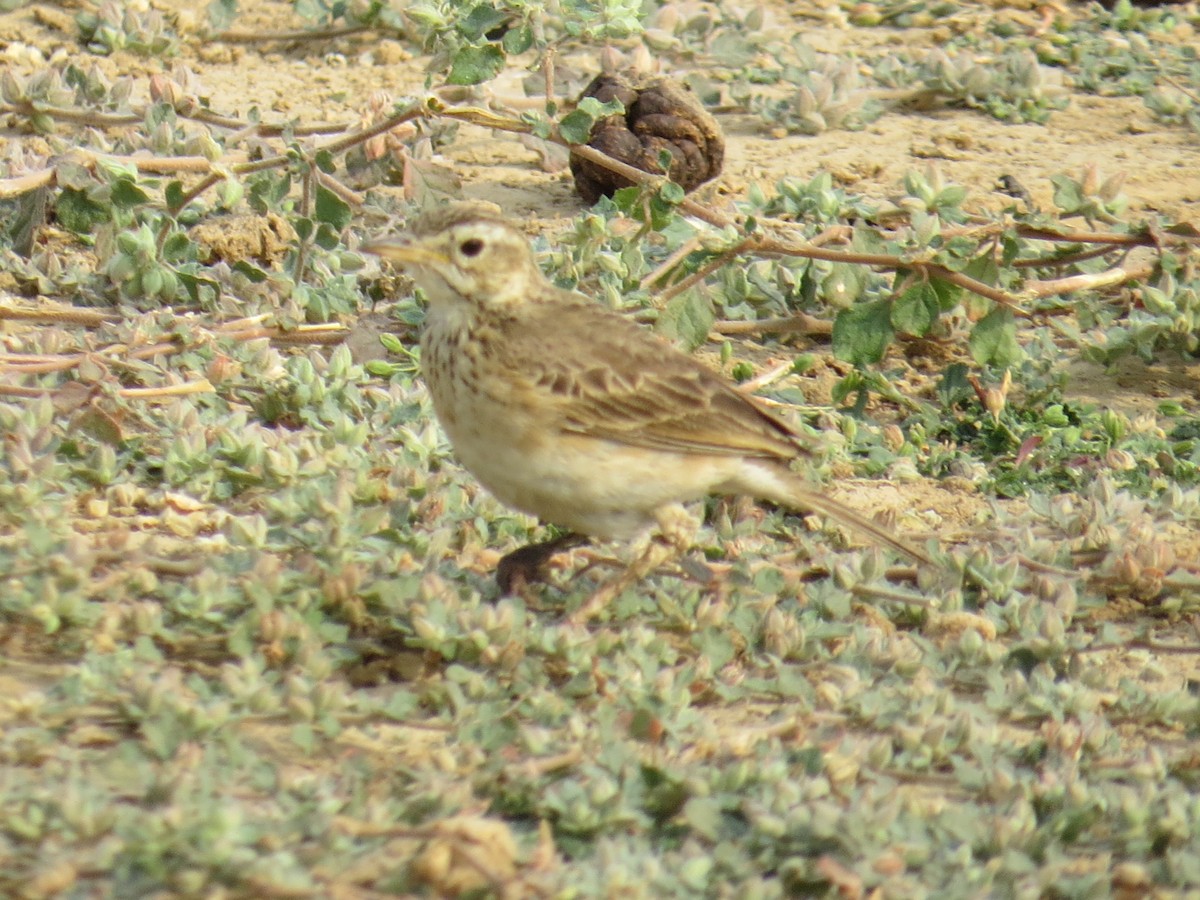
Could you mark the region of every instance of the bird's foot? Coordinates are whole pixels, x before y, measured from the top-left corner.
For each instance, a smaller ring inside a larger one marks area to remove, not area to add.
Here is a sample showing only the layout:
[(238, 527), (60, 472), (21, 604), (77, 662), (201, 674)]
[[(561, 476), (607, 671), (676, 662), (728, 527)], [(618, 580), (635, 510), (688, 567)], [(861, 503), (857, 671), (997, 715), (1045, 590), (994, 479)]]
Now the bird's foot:
[(505, 555), (498, 563), (495, 576), (502, 595), (508, 595), (516, 592), (524, 585), (544, 580), (546, 563), (556, 554), (586, 544), (589, 540), (585, 536), (572, 533), (568, 533), (547, 541), (526, 545)]

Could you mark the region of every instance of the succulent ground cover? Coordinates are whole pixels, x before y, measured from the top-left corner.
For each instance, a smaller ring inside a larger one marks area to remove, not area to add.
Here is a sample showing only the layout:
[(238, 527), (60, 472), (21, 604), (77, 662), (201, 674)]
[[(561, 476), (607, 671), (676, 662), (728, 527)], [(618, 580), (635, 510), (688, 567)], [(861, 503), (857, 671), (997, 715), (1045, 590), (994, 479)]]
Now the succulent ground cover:
[[(25, 897), (728, 896), (1181, 896), (1200, 889), (1200, 414), (1200, 230), (1200, 73), (1197, 8), (989, 3), (447, 3), (216, 2), (207, 7), (161, 2), (2, 5), (0, 114), (0, 894)], [(416, 374), (421, 306), (405, 280), (357, 251), (360, 242), (444, 196), (492, 200), (528, 229), (550, 276), (640, 318), (815, 430), (825, 447), (812, 469), (834, 495), (942, 548), (944, 572), (899, 567), (824, 524), (741, 501), (710, 502), (698, 550), (619, 597), (589, 629), (562, 623), (627, 558), (617, 546), (572, 551), (547, 585), (499, 599), (490, 575), (500, 554), (548, 532), (493, 502), (453, 460)], [(726, 130), (724, 174), (690, 196), (654, 177), (587, 208), (571, 185), (566, 153), (608, 109), (570, 102), (602, 66), (633, 65), (683, 79)]]

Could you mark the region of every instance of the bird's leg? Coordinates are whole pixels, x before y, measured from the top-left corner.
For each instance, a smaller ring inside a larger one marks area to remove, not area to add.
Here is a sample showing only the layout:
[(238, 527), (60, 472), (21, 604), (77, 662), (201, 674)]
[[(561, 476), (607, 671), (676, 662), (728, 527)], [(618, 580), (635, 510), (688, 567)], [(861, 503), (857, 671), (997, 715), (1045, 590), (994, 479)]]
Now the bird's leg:
[(551, 557), (557, 553), (577, 547), (587, 543), (589, 539), (585, 536), (569, 532), (552, 539), (520, 547), (502, 557), (497, 566), (495, 576), (502, 595), (507, 595), (512, 593), (523, 584), (544, 580), (544, 568)]
[(635, 544), (634, 558), (624, 572), (600, 586), (582, 606), (567, 617), (568, 624), (585, 624), (599, 613), (601, 609), (632, 585), (669, 560), (679, 559), (694, 543), (698, 522), (680, 503), (663, 506), (655, 512), (656, 526)]

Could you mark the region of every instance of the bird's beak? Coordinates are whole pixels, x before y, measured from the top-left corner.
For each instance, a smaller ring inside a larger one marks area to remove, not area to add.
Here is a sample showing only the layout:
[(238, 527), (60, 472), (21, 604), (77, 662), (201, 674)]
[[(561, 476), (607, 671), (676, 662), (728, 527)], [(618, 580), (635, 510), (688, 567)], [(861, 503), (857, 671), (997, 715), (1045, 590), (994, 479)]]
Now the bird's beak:
[(374, 254), (403, 266), (429, 266), (441, 268), (450, 265), (450, 260), (441, 252), (432, 248), (424, 241), (404, 236), (371, 239), (359, 247), (362, 251)]

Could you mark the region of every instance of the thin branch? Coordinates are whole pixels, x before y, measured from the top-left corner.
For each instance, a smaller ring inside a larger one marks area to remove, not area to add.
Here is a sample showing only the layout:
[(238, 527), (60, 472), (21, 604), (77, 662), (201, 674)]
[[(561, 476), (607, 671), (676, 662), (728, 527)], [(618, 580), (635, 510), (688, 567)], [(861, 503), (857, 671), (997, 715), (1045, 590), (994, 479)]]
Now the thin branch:
[(118, 395), (124, 397), (132, 399), (156, 399), (201, 393), (209, 393), (215, 390), (212, 384), (206, 379), (202, 378), (197, 380), (163, 387), (125, 388), (117, 390)]
[(1148, 264), (1132, 269), (1118, 267), (1094, 274), (1082, 274), (1049, 281), (1041, 281), (1033, 280), (1026, 282), (1022, 294), (1028, 297), (1037, 298), (1113, 286), (1147, 278), (1155, 271), (1156, 266)]
[[(211, 383), (205, 378), (193, 381), (162, 387), (119, 388), (115, 391), (117, 395), (124, 398), (141, 400), (158, 399), (201, 393), (209, 393), (215, 390)], [(0, 384), (0, 396), (8, 396), (32, 399), (48, 396), (54, 396), (60, 392), (57, 388), (39, 388)]]
[(971, 292), (989, 299), (1010, 309), (1016, 316), (1026, 318), (1030, 315), (1020, 307), (1018, 300), (1000, 289), (993, 287), (960, 272), (956, 272), (937, 265), (925, 265), (921, 267), (930, 275), (961, 287)]
[(938, 604), (924, 597), (896, 590), (883, 588), (877, 586), (862, 584), (855, 584), (849, 590), (855, 596), (871, 599), (888, 600), (927, 609), (933, 609)]
[(92, 110), (77, 108), (68, 108), (38, 105), (29, 100), (24, 100), (14, 104), (5, 103), (0, 105), (0, 113), (19, 115), (30, 119), (36, 115), (44, 115), (53, 119), (85, 126), (102, 128), (138, 125), (144, 123), (144, 113), (133, 112), (129, 113), (104, 113)]
[(212, 172), (181, 196), (176, 204), (171, 207), (172, 214), (177, 214), (184, 209), (206, 191), (227, 178), (226, 173)]
[(198, 108), (193, 111), (185, 108), (176, 107), (177, 114), (184, 118), (210, 125), (235, 131), (238, 141), (250, 135), (262, 137), (280, 137), (287, 133), (295, 137), (304, 137), (323, 134), (339, 133), (351, 128), (350, 124), (329, 122), (306, 125), (286, 123), (256, 123), (218, 114), (206, 109)]
[[(1117, 233), (1051, 229), (1026, 225), (1016, 225), (1017, 235), (1026, 238), (1053, 242), (1076, 243), (1107, 244), (1117, 246), (1156, 246), (1158, 241), (1154, 235), (1148, 233), (1142, 234), (1123, 234)], [(1176, 234), (1172, 233), (1169, 237), (1183, 242), (1200, 243), (1200, 236)]]
[(698, 237), (694, 237), (685, 241), (658, 266), (639, 281), (639, 287), (647, 288), (652, 284), (666, 277), (679, 262), (692, 252), (700, 248), (701, 244)]
[[(256, 123), (213, 112), (186, 98), (173, 106), (179, 117), (215, 127), (266, 137), (277, 137), (290, 133), (298, 137), (343, 132), (350, 126), (345, 123), (316, 123), (308, 125), (295, 125), (288, 123)], [(55, 120), (96, 128), (117, 128), (143, 125), (150, 107), (132, 106), (129, 113), (109, 113), (82, 108), (71, 108), (39, 105), (35, 107), (32, 101), (25, 100), (15, 104), (0, 103), (0, 113), (13, 114), (29, 118), (35, 115), (44, 115)]]
[(351, 189), (330, 174), (317, 170), (316, 174), (318, 182), (323, 186), (338, 196), (350, 206), (360, 207), (367, 201), (364, 195)]
[(746, 321), (720, 320), (714, 323), (711, 330), (717, 334), (726, 336), (799, 333), (814, 336), (826, 336), (832, 333), (832, 323), (812, 316), (806, 313), (799, 312), (791, 316)]
[(120, 320), (118, 316), (108, 312), (69, 307), (33, 308), (0, 306), (0, 320), (20, 321), (53, 324), (57, 323), (82, 325), (93, 327)]
[(1014, 260), (1011, 264), (1014, 268), (1042, 268), (1072, 265), (1116, 252), (1111, 245), (1103, 245), (1094, 249), (1051, 257)]
[(1158, 78), (1183, 94), (1195, 103), (1200, 103), (1200, 95), (1196, 92), (1169, 75), (1160, 72)]
[(53, 392), (49, 390), (41, 388), (33, 388), (15, 385), (0, 384), (0, 396), (5, 396), (32, 399), (37, 399)]
[(1071, 569), (1066, 569), (1036, 560), (1022, 554), (1017, 554), (1016, 559), (1021, 566), (1033, 572), (1037, 572), (1059, 576), (1073, 579), (1078, 577), (1078, 571)]
[[(186, 343), (182, 341), (161, 342), (132, 348), (119, 344), (101, 350), (58, 355), (0, 354), (0, 374), (33, 375), (69, 371), (89, 360), (104, 365), (113, 365), (132, 360), (144, 360), (163, 355), (171, 355), (205, 344), (218, 337), (240, 342), (265, 338), (280, 344), (295, 345), (333, 345), (343, 342), (351, 330), (345, 326), (331, 323), (300, 326), (291, 330), (259, 325), (265, 315), (220, 324), (211, 329), (195, 329), (195, 339)], [(13, 388), (12, 396), (39, 396), (47, 392), (43, 388)], [(104, 324), (111, 320), (92, 320), (78, 324), (91, 325)], [(21, 391), (34, 391), (27, 395)]]
[(806, 244), (788, 242), (773, 238), (763, 237), (751, 248), (759, 252), (829, 261), (855, 265), (864, 265), (892, 269), (910, 269), (953, 284), (1010, 308), (1016, 315), (1024, 317), (1029, 315), (1020, 308), (1018, 299), (999, 289), (959, 272), (955, 272), (940, 265), (927, 262), (904, 260), (897, 256), (830, 250)]
[(1168, 644), (1144, 638), (1136, 638), (1125, 642), (1104, 644), (1100, 643), (1078, 648), (1075, 652), (1080, 654), (1102, 652), (1119, 652), (1124, 653), (1131, 649), (1143, 649), (1156, 653), (1178, 655), (1193, 655), (1200, 654), (1200, 643), (1190, 644)]
[[(92, 169), (101, 160), (114, 164), (134, 166), (140, 174), (169, 175), (187, 173), (212, 173), (218, 166), (204, 156), (166, 157), (138, 156), (108, 154), (82, 148), (74, 148), (64, 159), (70, 159)], [(12, 178), (0, 179), (0, 199), (12, 198), (55, 183), (57, 175), (56, 164), (34, 172)], [(220, 162), (240, 173), (253, 170), (257, 163), (243, 163), (248, 157), (246, 153), (227, 154)], [(276, 157), (272, 159), (283, 163), (287, 157)], [(227, 176), (223, 171), (217, 181)]]
[(671, 299), (687, 290), (730, 262), (753, 243), (753, 239), (747, 238), (731, 248), (716, 256), (695, 272), (678, 282), (662, 290), (653, 297), (655, 305), (660, 307), (664, 305)]
[(29, 193), (54, 183), (56, 177), (54, 168), (47, 168), (17, 176), (0, 179), (0, 199), (8, 199)]
[(428, 103), (414, 102), (396, 114), (368, 127), (319, 144), (316, 149), (334, 154), (339, 154), (380, 134), (384, 134), (405, 123), (421, 117), (426, 114)]
[[(73, 151), (74, 157), (83, 164), (93, 168), (100, 159), (118, 164), (133, 165), (141, 173), (164, 175), (184, 173), (205, 173), (205, 179), (186, 194), (182, 207), (231, 174), (246, 175), (281, 166), (289, 162), (289, 156), (281, 154), (250, 162), (246, 153), (229, 153), (215, 163), (204, 156), (176, 157), (126, 156), (110, 154), (80, 148)], [(338, 154), (424, 114), (424, 104), (414, 103), (398, 114), (365, 129), (353, 131), (318, 145), (316, 149)], [(43, 169), (12, 178), (0, 179), (0, 199), (15, 197), (54, 183), (56, 176), (56, 166), (49, 166)], [(242, 127), (264, 136), (277, 136), (285, 133), (289, 126), (262, 126), (221, 117), (207, 113), (196, 118), (213, 120), (224, 127)], [(322, 125), (303, 128), (298, 126), (292, 129), (294, 135), (326, 133), (332, 130), (344, 131), (344, 126)], [(341, 191), (329, 186), (349, 202), (361, 205), (362, 198), (345, 188)], [(145, 117), (123, 117), (123, 124), (137, 124)], [(0, 111), (22, 111), (14, 107), (0, 105)]]

